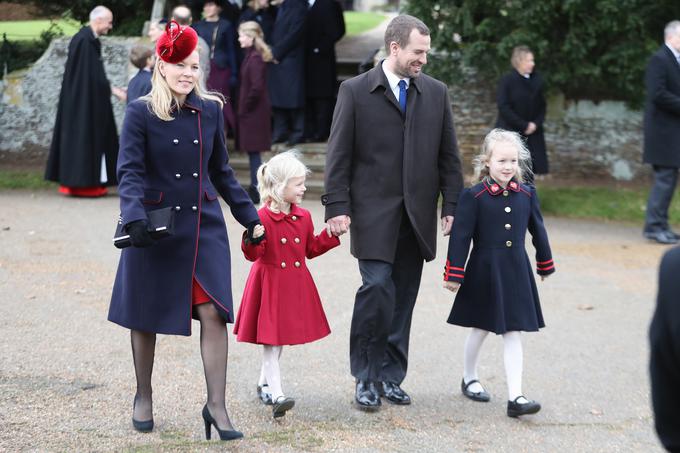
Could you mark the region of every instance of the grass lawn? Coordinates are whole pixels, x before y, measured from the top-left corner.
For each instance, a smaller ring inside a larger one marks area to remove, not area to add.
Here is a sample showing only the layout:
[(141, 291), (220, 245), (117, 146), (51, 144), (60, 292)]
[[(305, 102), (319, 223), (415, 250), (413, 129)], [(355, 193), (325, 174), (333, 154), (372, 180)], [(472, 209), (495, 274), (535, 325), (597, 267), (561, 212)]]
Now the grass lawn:
[[(30, 21), (0, 21), (0, 36), (6, 32), (8, 40), (27, 40), (39, 38), (41, 33), (49, 28), (52, 22), (49, 20), (34, 20)], [(66, 20), (60, 19), (55, 21), (62, 30), (66, 36), (72, 36), (82, 27), (80, 23), (74, 20)]]
[(377, 13), (370, 13), (347, 11), (343, 13), (346, 25), (346, 35), (350, 36), (362, 33), (376, 27), (379, 24), (385, 20), (385, 16)]

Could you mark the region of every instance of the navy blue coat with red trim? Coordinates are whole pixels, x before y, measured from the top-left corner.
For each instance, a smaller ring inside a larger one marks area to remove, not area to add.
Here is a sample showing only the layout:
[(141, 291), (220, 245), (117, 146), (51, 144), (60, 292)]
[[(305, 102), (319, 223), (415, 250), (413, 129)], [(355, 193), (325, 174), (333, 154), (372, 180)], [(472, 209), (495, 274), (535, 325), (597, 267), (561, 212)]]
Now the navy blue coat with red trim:
[[(549, 275), (555, 271), (550, 248), (535, 189), (511, 180), (506, 189), (487, 178), (482, 182), (461, 192), (449, 245), (444, 280), (462, 283), (447, 322), (467, 327), (474, 327), (500, 334), (510, 331), (536, 331), (544, 326), (537, 288), (525, 247), (526, 231), (530, 232), (536, 252), (537, 270), (538, 275)], [(474, 246), (468, 260), (468, 254), (471, 240)]]
[(170, 206), (175, 208), (175, 233), (146, 248), (129, 248), (122, 250), (108, 317), (110, 321), (135, 330), (168, 334), (190, 335), (192, 314), (192, 282), (194, 277), (213, 300), (226, 322), (233, 322), (233, 308), (231, 290), (230, 254), (225, 222), (217, 196), (218, 192), (229, 206), (236, 220), (244, 226), (259, 219), (257, 212), (247, 194), (238, 183), (228, 161), (222, 112), (216, 102), (200, 100), (192, 91), (181, 109), (173, 114), (174, 121), (163, 121), (151, 113), (144, 99), (135, 101), (128, 106), (122, 130), (118, 164), (119, 189), (121, 213), (124, 224), (147, 218), (146, 211)]

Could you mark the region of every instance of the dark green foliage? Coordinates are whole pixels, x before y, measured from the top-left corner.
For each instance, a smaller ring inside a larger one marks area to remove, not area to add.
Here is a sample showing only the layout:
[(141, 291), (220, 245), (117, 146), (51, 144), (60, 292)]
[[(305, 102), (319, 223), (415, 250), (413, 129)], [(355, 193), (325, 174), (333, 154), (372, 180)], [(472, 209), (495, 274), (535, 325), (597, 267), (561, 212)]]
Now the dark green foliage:
[[(680, 19), (680, 0), (410, 0), (406, 12), (423, 19), (432, 30), (433, 46), (437, 51), (428, 70), (451, 83), (459, 73), (462, 66), (474, 67), (483, 77), (495, 82), (498, 76), (510, 68), (509, 60), (513, 47), (523, 44), (531, 47), (535, 54), (538, 69), (545, 78), (550, 89), (562, 91), (570, 99), (622, 99), (635, 106), (640, 106), (644, 97), (643, 80), (647, 58), (663, 43), (663, 28), (669, 20)], [(461, 37), (460, 42), (455, 42), (454, 33)]]
[(143, 23), (150, 17), (153, 0), (110, 0), (106, 1), (98, 0), (14, 0), (15, 2), (34, 5), (40, 14), (51, 17), (67, 14), (82, 23), (87, 23), (89, 19), (89, 13), (96, 5), (103, 4), (113, 12), (114, 20), (114, 27), (109, 34), (116, 35), (126, 35), (135, 36), (141, 34)]
[(64, 34), (62, 29), (58, 26), (56, 22), (53, 22), (48, 29), (42, 32), (39, 39), (31, 40), (10, 41), (3, 39), (0, 49), (0, 59), (3, 69), (6, 62), (7, 68), (9, 72), (19, 69), (27, 67), (35, 61), (42, 55), (49, 45), (53, 38), (61, 36)]

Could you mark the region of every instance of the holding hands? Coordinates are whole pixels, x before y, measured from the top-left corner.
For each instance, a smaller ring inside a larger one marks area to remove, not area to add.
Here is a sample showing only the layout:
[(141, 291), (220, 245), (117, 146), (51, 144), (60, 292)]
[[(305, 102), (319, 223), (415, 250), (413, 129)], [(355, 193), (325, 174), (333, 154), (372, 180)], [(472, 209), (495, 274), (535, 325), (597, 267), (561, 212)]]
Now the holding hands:
[(351, 223), (350, 217), (346, 215), (341, 215), (328, 219), (327, 224), (327, 231), (332, 234), (338, 237), (347, 232)]

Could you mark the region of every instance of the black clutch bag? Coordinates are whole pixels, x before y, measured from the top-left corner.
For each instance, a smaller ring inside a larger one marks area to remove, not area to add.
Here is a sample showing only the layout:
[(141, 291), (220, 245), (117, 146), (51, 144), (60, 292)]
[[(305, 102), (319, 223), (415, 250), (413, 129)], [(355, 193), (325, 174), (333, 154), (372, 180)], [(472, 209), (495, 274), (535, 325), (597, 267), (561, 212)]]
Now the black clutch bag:
[[(172, 235), (174, 230), (174, 211), (172, 207), (167, 207), (147, 212), (148, 222), (147, 229), (151, 237), (157, 240)], [(119, 217), (113, 239), (114, 246), (121, 249), (132, 245), (129, 234), (124, 230), (124, 226), (120, 217)]]

